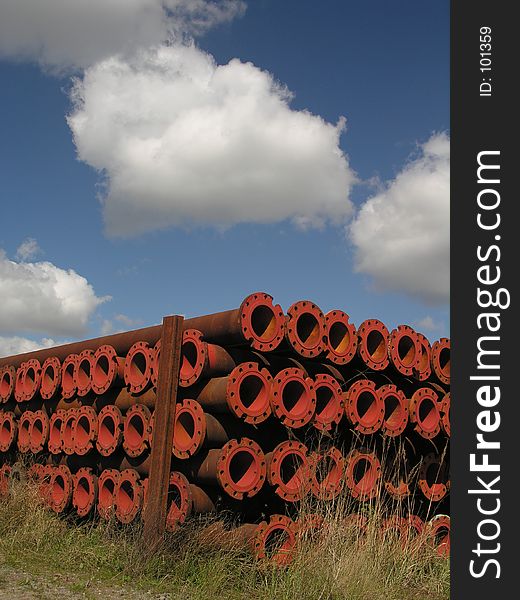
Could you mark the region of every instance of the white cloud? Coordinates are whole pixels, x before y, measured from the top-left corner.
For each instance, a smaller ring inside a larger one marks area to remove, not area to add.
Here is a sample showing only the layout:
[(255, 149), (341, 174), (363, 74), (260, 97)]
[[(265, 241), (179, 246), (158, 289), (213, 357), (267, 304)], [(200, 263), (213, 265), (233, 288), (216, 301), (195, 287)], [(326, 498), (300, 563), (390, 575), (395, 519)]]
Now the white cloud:
[(444, 133), (433, 135), (420, 149), (420, 155), (405, 165), (401, 172), (381, 191), (364, 203), (348, 229), (348, 234), (355, 247), (355, 265), (357, 271), (372, 276), (376, 288), (407, 293), (432, 304), (447, 302), (449, 298), (449, 184), (450, 152), (449, 137)]
[(41, 340), (37, 341), (18, 336), (14, 336), (8, 337), (4, 336), (0, 336), (0, 357), (14, 355), (33, 351), (54, 346), (58, 343), (52, 339), (48, 338), (42, 338)]
[(16, 257), (22, 261), (26, 261), (35, 257), (42, 252), (37, 242), (34, 238), (26, 238), (18, 248), (16, 252)]
[(1, 0), (0, 5), (0, 57), (35, 61), (44, 66), (53, 69), (84, 68), (115, 54), (131, 52), (138, 48), (154, 45), (181, 33), (200, 34), (209, 28), (243, 14), (246, 4), (240, 0), (32, 0)]
[(432, 332), (439, 331), (443, 329), (443, 324), (434, 320), (430, 315), (428, 315), (416, 322), (416, 326), (419, 331), (425, 331)]
[(109, 319), (103, 319), (101, 326), (101, 335), (108, 335), (137, 328), (142, 326), (142, 321), (137, 319), (133, 319), (123, 314), (118, 314), (113, 317), (113, 320)]
[(83, 277), (71, 269), (67, 270), (62, 269), (49, 262), (16, 262), (8, 259), (4, 252), (0, 249), (0, 334), (17, 334), (23, 332), (40, 333), (51, 336), (79, 335), (85, 331), (90, 317), (98, 306), (110, 298), (97, 296), (91, 284)]
[(290, 110), (290, 92), (274, 81), (272, 76), (251, 64), (234, 59), (224, 66), (217, 66), (212, 57), (192, 45), (159, 46), (142, 52), (129, 61), (114, 57), (91, 67), (75, 84), (72, 93), (74, 108), (68, 120), (73, 133), (79, 158), (106, 175), (106, 194), (102, 201), (107, 234), (114, 236), (129, 236), (174, 225), (204, 225), (227, 226), (242, 222), (270, 223), (290, 218), (302, 226), (322, 226), (327, 220), (339, 222), (351, 213), (351, 204), (348, 198), (355, 176), (339, 146), (339, 138), (344, 125), (343, 118), (335, 126), (306, 111)]

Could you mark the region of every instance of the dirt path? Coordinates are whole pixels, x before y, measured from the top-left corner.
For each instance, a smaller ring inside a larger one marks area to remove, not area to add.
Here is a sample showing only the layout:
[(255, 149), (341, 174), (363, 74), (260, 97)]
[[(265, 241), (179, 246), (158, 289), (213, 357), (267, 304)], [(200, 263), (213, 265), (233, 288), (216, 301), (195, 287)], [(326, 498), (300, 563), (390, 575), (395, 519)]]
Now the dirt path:
[(117, 586), (110, 586), (89, 580), (81, 579), (72, 575), (51, 574), (45, 575), (29, 573), (23, 570), (8, 566), (0, 555), (0, 600), (57, 600), (99, 600), (171, 600), (171, 596), (167, 594), (154, 594), (150, 592), (143, 592)]

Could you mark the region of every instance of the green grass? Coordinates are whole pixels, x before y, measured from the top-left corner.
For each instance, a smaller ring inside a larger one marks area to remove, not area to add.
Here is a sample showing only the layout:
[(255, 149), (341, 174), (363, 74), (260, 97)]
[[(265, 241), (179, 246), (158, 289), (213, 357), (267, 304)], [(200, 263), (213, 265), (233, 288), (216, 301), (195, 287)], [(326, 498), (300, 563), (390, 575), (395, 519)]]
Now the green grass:
[(213, 600), (217, 599), (285, 600), (446, 600), (449, 596), (449, 563), (425, 547), (420, 551), (404, 547), (394, 539), (381, 540), (377, 535), (377, 510), (372, 510), (367, 536), (363, 540), (355, 539), (339, 525), (340, 502), (326, 508), (328, 528), (317, 540), (304, 540), (293, 564), (288, 569), (258, 564), (249, 554), (235, 549), (223, 550), (204, 531), (204, 523), (198, 522), (182, 527), (178, 533), (170, 535), (156, 553), (149, 555), (142, 547), (139, 524), (121, 529), (117, 524), (91, 521), (80, 523), (71, 517), (57, 517), (42, 505), (35, 487), (30, 484), (14, 481), (9, 497), (0, 499), (0, 554), (7, 565), (36, 574), (66, 574), (73, 579), (71, 590), (79, 592), (87, 590), (91, 582), (108, 586), (113, 585), (160, 593), (169, 593), (172, 600)]

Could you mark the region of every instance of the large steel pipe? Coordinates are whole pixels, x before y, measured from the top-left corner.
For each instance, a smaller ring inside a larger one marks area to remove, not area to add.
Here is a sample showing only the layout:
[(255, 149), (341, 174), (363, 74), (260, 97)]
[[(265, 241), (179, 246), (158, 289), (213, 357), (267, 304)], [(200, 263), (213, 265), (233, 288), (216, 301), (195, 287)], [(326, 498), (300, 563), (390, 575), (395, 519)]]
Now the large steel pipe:
[(384, 414), (381, 429), (383, 435), (390, 437), (396, 437), (402, 434), (406, 428), (408, 423), (408, 401), (404, 393), (391, 383), (378, 387), (377, 392), (384, 406)]
[(422, 459), (418, 477), (418, 487), (426, 499), (431, 502), (438, 502), (446, 496), (450, 488), (450, 482), (448, 472), (448, 468), (445, 461), (441, 457), (435, 453), (429, 453)]
[(381, 464), (375, 453), (367, 449), (361, 448), (357, 448), (350, 451), (346, 458), (346, 465), (345, 482), (351, 496), (358, 500), (370, 500), (379, 495), (379, 484), (381, 476)]
[(114, 494), (115, 515), (118, 521), (125, 524), (131, 523), (137, 516), (142, 507), (143, 499), (143, 487), (138, 473), (132, 469), (124, 469), (119, 474)]
[(285, 330), (285, 337), (291, 349), (301, 356), (308, 358), (312, 358), (320, 355), (326, 350), (327, 346), (326, 323), (324, 315), (318, 306), (310, 301), (303, 300), (294, 303), (288, 308)]
[(439, 434), (441, 427), (441, 420), (439, 400), (437, 393), (431, 388), (422, 387), (415, 391), (409, 403), (409, 420), (411, 424), (415, 424), (415, 431), (422, 437), (426, 439), (431, 439)]
[(354, 325), (349, 322), (349, 315), (340, 310), (332, 310), (325, 315), (326, 329), (326, 340), (325, 358), (338, 365), (344, 365), (350, 362), (354, 357), (356, 353), (358, 342), (357, 333)]
[(223, 376), (229, 374), (235, 367), (235, 361), (229, 353), (221, 346), (204, 341), (202, 332), (195, 329), (186, 329), (183, 334), (181, 353), (181, 362), (179, 378), (179, 385), (182, 387), (188, 387), (200, 380)]
[(358, 328), (358, 343), (357, 352), (363, 363), (371, 369), (377, 371), (385, 370), (389, 364), (388, 347), (389, 333), (384, 323), (376, 319), (370, 319), (364, 321)]
[(269, 483), (274, 489), (274, 493), (287, 502), (295, 502), (301, 500), (306, 496), (310, 489), (311, 483), (311, 470), (309, 462), (308, 451), (307, 447), (302, 443), (295, 440), (287, 440), (277, 445), (274, 450), (266, 455), (267, 471), (267, 478)]
[(421, 355), (421, 346), (419, 338), (414, 329), (407, 325), (400, 325), (390, 333), (389, 339), (388, 352), (391, 364), (398, 373), (408, 377), (412, 376), (416, 370), (420, 361)]
[(425, 381), (429, 379), (431, 375), (431, 346), (427, 338), (421, 333), (417, 332), (420, 350), (419, 355), (419, 359), (415, 369), (414, 376), (418, 381)]
[(14, 393), (15, 382), (16, 378), (16, 371), (14, 367), (10, 365), (5, 365), (0, 368), (0, 403), (4, 404), (8, 402), (12, 397)]
[(300, 428), (311, 422), (315, 413), (316, 407), (316, 394), (314, 386), (314, 382), (311, 378), (307, 377), (304, 370), (297, 368), (288, 368), (278, 373), (273, 382), (271, 400), (271, 405), (274, 415), (279, 419), (281, 423), (291, 428)]
[(380, 429), (384, 419), (385, 413), (385, 408), (384, 403), (373, 381), (366, 379), (360, 379), (351, 385), (345, 395), (345, 410), (347, 418), (356, 431), (365, 434), (372, 434)]
[(330, 431), (340, 423), (344, 413), (344, 401), (340, 383), (332, 375), (321, 373), (314, 376), (314, 386), (316, 397), (316, 408), (314, 418), (312, 422), (314, 427), (321, 432)]
[(284, 338), (284, 313), (279, 305), (273, 305), (273, 299), (270, 295), (260, 292), (249, 295), (237, 309), (185, 320), (185, 328), (197, 329), (202, 332), (206, 341), (224, 346), (249, 345), (256, 350), (268, 352), (276, 350)]
[(450, 385), (450, 369), (451, 365), (450, 350), (451, 344), (449, 338), (442, 338), (435, 342), (432, 347), (431, 358), (431, 362), (433, 373), (440, 382), (445, 385)]
[(271, 414), (270, 398), (272, 383), (272, 378), (266, 368), (260, 368), (255, 362), (248, 362), (237, 365), (228, 376), (214, 378), (190, 391), (205, 410), (211, 413), (223, 413), (230, 412), (246, 423), (253, 424), (258, 424), (266, 420)]
[(333, 446), (327, 449), (311, 453), (309, 457), (309, 462), (311, 474), (311, 491), (316, 498), (322, 500), (331, 500), (335, 498), (340, 494), (344, 484), (345, 463), (345, 459), (338, 448)]
[(213, 502), (203, 489), (189, 482), (185, 475), (177, 471), (170, 472), (168, 495), (168, 500), (166, 526), (166, 530), (172, 532), (181, 524), (185, 522), (191, 515), (211, 513), (215, 511), (215, 506)]
[(87, 517), (94, 509), (97, 501), (98, 483), (98, 478), (95, 474), (92, 468), (86, 467), (81, 467), (76, 473), (73, 478), (73, 483), (72, 504), (79, 517)]
[(13, 445), (16, 439), (18, 425), (14, 413), (10, 411), (2, 411), (0, 414), (0, 452), (8, 452)]
[(208, 485), (218, 486), (232, 497), (239, 500), (256, 495), (262, 487), (266, 478), (266, 461), (265, 456), (258, 444), (247, 437), (240, 440), (231, 440), (220, 449), (212, 449), (186, 461), (175, 461), (175, 468), (186, 474), (192, 482)]

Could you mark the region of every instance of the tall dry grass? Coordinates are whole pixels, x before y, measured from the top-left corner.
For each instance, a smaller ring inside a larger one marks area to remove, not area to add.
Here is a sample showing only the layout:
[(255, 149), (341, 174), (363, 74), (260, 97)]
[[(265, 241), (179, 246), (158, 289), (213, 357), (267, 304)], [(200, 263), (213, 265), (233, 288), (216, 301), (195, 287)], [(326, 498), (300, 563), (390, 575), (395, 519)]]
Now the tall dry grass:
[(304, 535), (291, 567), (281, 568), (256, 562), (248, 553), (238, 549), (219, 550), (217, 543), (201, 543), (208, 520), (195, 520), (166, 538), (161, 548), (151, 556), (145, 551), (140, 541), (140, 524), (123, 528), (116, 524), (94, 521), (80, 522), (72, 516), (64, 518), (53, 514), (42, 504), (35, 486), (28, 481), (12, 481), (9, 497), (0, 499), (0, 554), (7, 563), (30, 572), (47, 574), (66, 573), (79, 581), (94, 580), (108, 586), (112, 584), (123, 585), (139, 590), (169, 593), (171, 599), (196, 600), (232, 599), (291, 600), (444, 600), (449, 597), (449, 563), (424, 544), (420, 546), (413, 540), (406, 544), (391, 535), (381, 536), (380, 525), (389, 508), (376, 501), (362, 506), (368, 522), (365, 535), (358, 535), (357, 530), (345, 526), (344, 515), (361, 508), (344, 495), (332, 502), (301, 504), (298, 515), (302, 520), (319, 513), (324, 519), (324, 525), (316, 531), (310, 530)]

